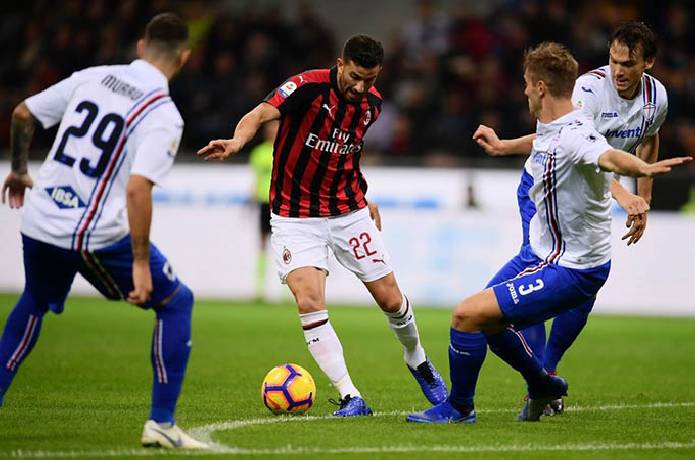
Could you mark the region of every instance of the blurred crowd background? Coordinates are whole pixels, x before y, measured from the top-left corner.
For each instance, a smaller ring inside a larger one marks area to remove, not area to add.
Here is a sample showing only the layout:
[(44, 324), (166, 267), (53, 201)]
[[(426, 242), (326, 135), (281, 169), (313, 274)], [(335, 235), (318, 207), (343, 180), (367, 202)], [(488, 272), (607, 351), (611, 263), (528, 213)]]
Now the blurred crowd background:
[[(189, 22), (193, 48), (191, 61), (171, 85), (171, 93), (186, 123), (180, 159), (195, 161), (194, 152), (211, 139), (230, 137), (239, 118), (289, 76), (306, 69), (333, 66), (345, 39), (350, 33), (367, 32), (382, 40), (386, 53), (384, 70), (377, 83), (385, 101), (382, 116), (367, 137), (364, 162), (397, 165), (518, 167), (520, 160), (487, 159), (470, 137), (480, 122), (495, 127), (504, 138), (525, 134), (534, 129), (523, 93), (521, 62), (524, 49), (546, 39), (566, 43), (580, 63), (580, 73), (608, 63), (607, 43), (612, 29), (625, 20), (640, 19), (652, 27), (659, 37), (659, 53), (652, 73), (665, 84), (669, 95), (669, 113), (661, 132), (661, 158), (695, 153), (695, 31), (690, 2), (674, 0), (638, 1), (496, 0), (484, 1), (384, 0), (380, 2), (327, 0), (185, 1), (151, 0), (66, 0), (61, 2), (29, 0), (22, 2), (5, 2), (0, 8), (0, 145), (2, 158), (7, 158), (11, 110), (18, 102), (79, 69), (92, 65), (126, 63), (134, 58), (134, 46), (148, 20), (157, 12), (174, 10)], [(672, 178), (658, 181), (663, 193), (655, 195), (655, 207), (677, 209), (695, 205), (694, 166)], [(32, 154), (36, 160), (44, 156), (55, 131), (37, 132)]]

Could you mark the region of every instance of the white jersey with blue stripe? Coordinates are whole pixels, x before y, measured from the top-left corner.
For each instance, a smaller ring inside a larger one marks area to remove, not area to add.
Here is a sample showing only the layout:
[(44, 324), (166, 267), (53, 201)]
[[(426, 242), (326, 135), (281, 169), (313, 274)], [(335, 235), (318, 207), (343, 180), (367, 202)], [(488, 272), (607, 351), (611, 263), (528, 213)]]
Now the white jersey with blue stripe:
[(530, 222), (530, 245), (536, 255), (547, 263), (553, 263), (571, 268), (583, 269), (596, 267), (609, 261), (611, 250), (611, 203), (610, 186), (612, 175), (598, 169), (599, 156), (611, 148), (604, 137), (595, 128), (591, 119), (581, 110), (577, 109), (547, 124), (538, 122), (536, 136), (531, 154), (524, 167), (533, 177), (534, 183), (529, 192), (537, 211)]
[(617, 149), (635, 153), (638, 145), (647, 137), (655, 135), (666, 118), (668, 107), (667, 93), (665, 87), (654, 77), (645, 73), (642, 77), (639, 90), (633, 99), (625, 99), (620, 97), (614, 86), (609, 65), (588, 72), (579, 77), (576, 81), (572, 97), (573, 104), (584, 111), (593, 119), (595, 127), (607, 140), (610, 145)]
[(128, 65), (91, 67), (78, 72), (24, 101), (30, 111), (46, 129), (60, 122), (56, 138), (48, 155), (34, 179), (34, 187), (28, 195), (23, 216), (21, 230), (27, 236), (63, 248), (77, 250), (96, 250), (112, 244), (128, 234), (125, 190), (130, 174), (141, 175), (159, 184), (172, 166), (182, 134), (183, 121), (169, 95), (167, 78), (155, 67), (143, 60), (137, 60)]

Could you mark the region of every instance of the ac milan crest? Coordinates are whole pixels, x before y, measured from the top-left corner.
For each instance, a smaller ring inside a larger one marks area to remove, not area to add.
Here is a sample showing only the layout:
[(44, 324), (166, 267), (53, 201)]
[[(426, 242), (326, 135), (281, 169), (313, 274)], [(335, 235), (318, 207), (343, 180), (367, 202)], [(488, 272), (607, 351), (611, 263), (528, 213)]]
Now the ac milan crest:
[(289, 264), (291, 262), (292, 258), (291, 252), (285, 247), (283, 251), (282, 257), (285, 264)]

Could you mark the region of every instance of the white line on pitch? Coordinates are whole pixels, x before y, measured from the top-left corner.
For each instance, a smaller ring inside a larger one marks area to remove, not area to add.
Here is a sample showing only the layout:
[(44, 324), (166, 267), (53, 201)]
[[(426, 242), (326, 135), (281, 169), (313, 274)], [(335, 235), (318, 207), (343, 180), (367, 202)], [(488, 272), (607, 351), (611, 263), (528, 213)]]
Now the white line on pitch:
[(312, 455), (399, 453), (483, 453), (540, 452), (594, 451), (688, 449), (695, 448), (695, 440), (687, 442), (633, 443), (617, 444), (595, 443), (538, 446), (534, 445), (482, 446), (435, 445), (431, 446), (411, 445), (341, 448), (309, 448), (290, 446), (274, 449), (247, 449), (222, 446), (209, 451), (183, 451), (136, 449), (93, 451), (16, 451), (0, 454), (0, 458), (108, 458), (162, 456), (172, 455), (177, 456), (204, 456), (231, 455), (263, 456), (272, 455)]
[[(284, 416), (230, 421), (214, 423), (191, 429), (191, 434), (207, 442), (211, 441), (211, 434), (217, 431), (228, 431), (250, 426), (264, 425), (268, 424), (302, 422), (328, 420), (336, 420), (336, 417), (328, 415), (326, 416)], [(567, 411), (573, 412), (619, 410), (636, 409), (664, 408), (679, 407), (695, 407), (695, 402), (657, 402), (659, 403), (641, 404), (621, 404), (590, 406), (571, 406), (566, 408)], [(409, 411), (399, 411), (377, 412), (373, 413), (375, 417), (404, 417), (415, 410)], [(481, 413), (517, 413), (519, 409), (484, 409), (475, 411)]]
[[(214, 449), (210, 451), (176, 451), (141, 449), (134, 449), (91, 451), (40, 451), (18, 450), (7, 452), (0, 452), (0, 458), (114, 458), (127, 456), (138, 457), (169, 455), (265, 455), (348, 454), (402, 453), (431, 452), (454, 453), (573, 451), (647, 450), (652, 449), (684, 449), (695, 448), (695, 440), (687, 442), (636, 443), (614, 444), (597, 443), (538, 446), (534, 445), (482, 446), (437, 445), (431, 446), (407, 445), (343, 448), (309, 448), (290, 446), (273, 449), (249, 449), (227, 446), (213, 443)], [(215, 423), (192, 429), (191, 433), (204, 440), (211, 441), (211, 434), (217, 431), (227, 431), (250, 426), (294, 422), (329, 420), (337, 420), (331, 416), (297, 416), (250, 419)], [(567, 411), (595, 411), (683, 407), (694, 407), (695, 402), (661, 402), (646, 404), (624, 404), (568, 407)], [(375, 417), (391, 417), (406, 416), (407, 411), (376, 412)], [(482, 409), (479, 413), (515, 413), (517, 409)]]

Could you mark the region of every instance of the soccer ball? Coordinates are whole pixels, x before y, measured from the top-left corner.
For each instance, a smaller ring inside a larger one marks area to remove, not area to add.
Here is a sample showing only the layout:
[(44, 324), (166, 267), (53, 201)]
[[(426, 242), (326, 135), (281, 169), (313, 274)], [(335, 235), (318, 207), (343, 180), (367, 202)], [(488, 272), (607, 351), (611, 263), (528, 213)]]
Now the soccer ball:
[(268, 372), (263, 381), (261, 391), (263, 402), (270, 411), (277, 415), (284, 414), (301, 414), (310, 408), (315, 398), (316, 388), (312, 376), (302, 367), (293, 363), (286, 363), (274, 367)]

